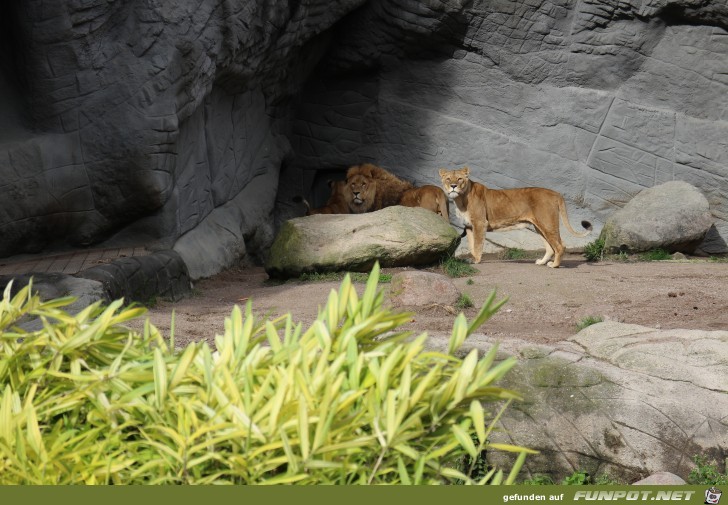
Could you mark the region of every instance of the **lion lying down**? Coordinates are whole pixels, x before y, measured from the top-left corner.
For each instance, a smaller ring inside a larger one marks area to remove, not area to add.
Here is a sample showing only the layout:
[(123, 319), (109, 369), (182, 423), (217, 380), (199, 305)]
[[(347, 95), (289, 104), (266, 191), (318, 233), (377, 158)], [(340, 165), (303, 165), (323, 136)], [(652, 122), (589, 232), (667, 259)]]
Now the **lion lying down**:
[(346, 193), (346, 189), (347, 185), (346, 181), (337, 181), (329, 180), (328, 184), (331, 190), (331, 195), (327, 201), (325, 206), (311, 209), (308, 201), (301, 197), (295, 197), (294, 201), (303, 203), (306, 208), (305, 216), (320, 214), (346, 214), (350, 213)]
[(449, 222), (449, 215), (447, 198), (443, 190), (437, 186), (429, 185), (419, 187), (410, 189), (403, 194), (399, 202), (400, 205), (411, 207), (421, 207), (431, 211), (443, 217), (446, 222)]
[(466, 224), (466, 233), (470, 250), (475, 263), (480, 263), (486, 231), (521, 228), (530, 223), (543, 238), (546, 250), (545, 255), (535, 264), (558, 268), (565, 249), (559, 232), (559, 217), (569, 232), (578, 237), (585, 237), (592, 229), (590, 222), (582, 221), (585, 232), (579, 233), (574, 230), (569, 222), (563, 196), (557, 192), (544, 188), (533, 187), (501, 190), (489, 189), (484, 185), (469, 179), (469, 167), (456, 170), (439, 170), (443, 188), (449, 199), (454, 202), (456, 211)]

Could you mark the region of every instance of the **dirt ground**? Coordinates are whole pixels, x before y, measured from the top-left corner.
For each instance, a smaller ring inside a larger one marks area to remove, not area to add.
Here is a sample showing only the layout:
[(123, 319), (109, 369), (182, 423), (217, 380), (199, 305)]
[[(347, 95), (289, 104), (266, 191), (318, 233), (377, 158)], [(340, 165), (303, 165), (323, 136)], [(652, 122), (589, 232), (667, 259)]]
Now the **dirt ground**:
[[(577, 323), (589, 315), (657, 328), (728, 329), (728, 264), (705, 260), (645, 262), (606, 261), (588, 264), (581, 255), (566, 255), (561, 268), (555, 269), (534, 265), (532, 260), (501, 260), (487, 257), (477, 266), (478, 274), (453, 280), (459, 290), (469, 295), (476, 307), (464, 310), (470, 320), (491, 291), (496, 288), (499, 298), (507, 296), (510, 301), (479, 331), (501, 340), (516, 338), (539, 343), (548, 343), (568, 338), (577, 332)], [(235, 304), (244, 304), (251, 298), (256, 314), (280, 315), (290, 311), (296, 321), (307, 325), (316, 318), (318, 307), (324, 304), (330, 291), (338, 287), (340, 281), (322, 282), (302, 282), (294, 279), (279, 285), (270, 282), (262, 267), (228, 270), (214, 277), (196, 282), (192, 295), (178, 302), (159, 301), (149, 312), (150, 320), (168, 336), (173, 310), (175, 314), (175, 336), (178, 343), (205, 339), (212, 342), (215, 335), (223, 332), (224, 322)], [(407, 328), (418, 332), (449, 333), (454, 319), (453, 310), (448, 307), (435, 306), (417, 310)], [(403, 269), (383, 269), (384, 273), (394, 273)], [(363, 292), (364, 284), (357, 284), (359, 294)]]

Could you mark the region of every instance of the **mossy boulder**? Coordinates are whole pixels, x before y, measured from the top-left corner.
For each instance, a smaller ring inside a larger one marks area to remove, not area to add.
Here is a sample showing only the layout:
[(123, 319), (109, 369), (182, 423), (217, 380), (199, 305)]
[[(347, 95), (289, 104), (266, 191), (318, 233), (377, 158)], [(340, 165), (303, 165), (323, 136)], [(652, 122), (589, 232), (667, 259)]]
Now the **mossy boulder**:
[(368, 272), (377, 260), (382, 267), (388, 267), (430, 264), (451, 253), (458, 245), (460, 238), (456, 230), (435, 213), (419, 208), (395, 206), (371, 213), (346, 215), (316, 215), (292, 219), (283, 224), (271, 247), (265, 266), (267, 273), (272, 277), (280, 278), (297, 277), (304, 273), (336, 271), (355, 271)]

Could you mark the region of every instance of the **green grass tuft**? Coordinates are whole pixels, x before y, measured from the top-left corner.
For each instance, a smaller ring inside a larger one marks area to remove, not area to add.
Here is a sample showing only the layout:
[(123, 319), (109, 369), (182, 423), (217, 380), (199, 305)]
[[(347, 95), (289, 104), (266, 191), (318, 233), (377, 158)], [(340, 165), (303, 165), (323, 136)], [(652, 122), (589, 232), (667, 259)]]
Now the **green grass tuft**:
[[(347, 273), (347, 272), (326, 272), (322, 273), (316, 272), (311, 273), (303, 273), (297, 280), (301, 282), (309, 282), (313, 283), (318, 282), (337, 282), (343, 280)], [(366, 283), (369, 279), (369, 273), (355, 272), (348, 272), (352, 282), (357, 283)], [(392, 274), (386, 273), (379, 273), (379, 283), (387, 283), (391, 282)]]
[(639, 260), (648, 262), (653, 261), (659, 261), (668, 260), (672, 258), (671, 253), (661, 248), (657, 248), (640, 254), (639, 256)]
[(470, 308), (474, 306), (473, 302), (471, 298), (468, 294), (462, 293), (459, 297), (455, 305), (456, 308), (461, 309), (465, 309)]
[(448, 256), (445, 260), (442, 261), (441, 266), (443, 270), (448, 276), (456, 278), (457, 277), (464, 277), (478, 273), (478, 270), (464, 260), (452, 256)]
[(599, 316), (586, 316), (579, 321), (576, 325), (579, 330), (582, 330), (587, 327), (604, 321), (603, 317)]
[(604, 251), (605, 241), (601, 238), (597, 238), (597, 239), (585, 245), (583, 253), (587, 261), (593, 262), (597, 262), (602, 260), (604, 256)]
[(708, 463), (706, 458), (699, 455), (693, 456), (693, 461), (697, 466), (691, 470), (687, 480), (688, 484), (697, 485), (705, 485), (709, 486), (720, 485), (728, 485), (728, 468), (726, 468), (727, 474), (721, 474), (714, 464)]
[(523, 259), (527, 257), (527, 253), (523, 249), (517, 248), (505, 248), (501, 254), (501, 258), (505, 260), (514, 260)]

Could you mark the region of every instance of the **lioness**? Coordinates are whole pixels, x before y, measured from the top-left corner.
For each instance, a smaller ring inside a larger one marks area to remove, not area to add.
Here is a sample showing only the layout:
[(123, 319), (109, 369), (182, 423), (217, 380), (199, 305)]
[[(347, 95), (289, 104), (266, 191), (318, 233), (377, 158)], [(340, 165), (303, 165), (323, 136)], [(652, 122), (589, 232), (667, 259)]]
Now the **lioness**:
[(409, 189), (414, 188), (412, 184), (399, 178), (382, 168), (371, 164), (363, 164), (350, 167), (347, 172), (347, 197), (349, 208), (352, 213), (361, 213), (379, 210), (386, 207), (398, 204), (404, 192)]
[(559, 215), (570, 233), (579, 237), (587, 236), (593, 226), (587, 221), (582, 221), (582, 226), (588, 230), (580, 234), (574, 230), (569, 222), (563, 196), (557, 192), (544, 188), (534, 187), (500, 190), (489, 189), (484, 185), (469, 179), (469, 167), (456, 170), (439, 170), (443, 187), (449, 199), (455, 203), (456, 211), (466, 224), (466, 233), (470, 249), (476, 264), (481, 260), (485, 232), (500, 229), (513, 229), (525, 227), (527, 223), (531, 223), (544, 240), (546, 253), (536, 264), (555, 268), (559, 267), (564, 250), (559, 230)]
[(329, 180), (328, 184), (331, 190), (331, 194), (325, 206), (311, 209), (308, 201), (301, 197), (295, 197), (294, 201), (303, 203), (306, 208), (306, 216), (318, 214), (349, 214), (350, 212), (346, 194), (346, 181), (337, 181)]
[(404, 192), (399, 202), (400, 205), (411, 207), (421, 207), (430, 210), (443, 217), (445, 221), (449, 222), (449, 216), (447, 198), (442, 189), (436, 186), (429, 185), (419, 187), (410, 189)]

